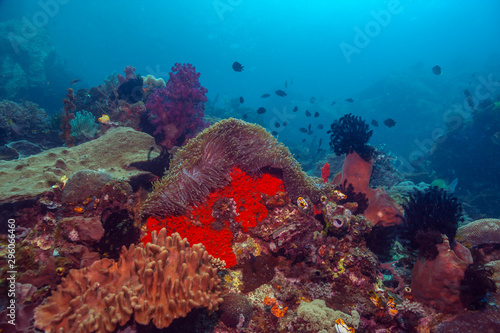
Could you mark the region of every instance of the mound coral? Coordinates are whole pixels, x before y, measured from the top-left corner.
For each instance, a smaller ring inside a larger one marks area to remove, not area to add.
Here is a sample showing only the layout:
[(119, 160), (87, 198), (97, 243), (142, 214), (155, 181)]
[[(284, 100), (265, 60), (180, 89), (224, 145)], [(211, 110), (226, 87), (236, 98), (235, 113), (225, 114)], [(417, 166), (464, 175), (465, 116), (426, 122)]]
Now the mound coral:
[(196, 72), (194, 67), (190, 64), (182, 64), (176, 63), (171, 72), (169, 73), (170, 77), (164, 88), (155, 89), (148, 97), (146, 107), (149, 113), (151, 123), (157, 127), (153, 134), (161, 136), (160, 144), (170, 149), (176, 145), (182, 145), (185, 140), (193, 136), (206, 125), (203, 120), (204, 112), (204, 104), (207, 100), (206, 96), (207, 90), (199, 82), (200, 73)]
[(158, 328), (168, 327), (175, 318), (184, 317), (193, 308), (206, 307), (210, 310), (215, 309), (222, 302), (218, 284), (217, 270), (210, 264), (211, 257), (200, 243), (190, 247), (188, 242), (177, 234), (168, 237), (164, 228), (159, 234), (153, 233), (152, 242), (146, 245), (141, 244), (137, 246), (131, 245), (129, 249), (123, 248), (118, 262), (108, 259), (99, 260), (87, 268), (79, 270), (71, 270), (69, 274), (47, 300), (45, 304), (38, 307), (35, 311), (35, 326), (39, 329), (49, 332), (113, 332), (118, 325), (125, 325), (133, 315), (136, 322), (145, 325), (151, 322)]
[[(447, 236), (451, 244), (453, 245), (459, 222), (462, 220), (462, 211), (461, 204), (457, 202), (457, 199), (441, 189), (432, 187), (424, 191), (415, 191), (410, 196), (408, 200), (403, 206), (404, 210), (403, 235), (409, 242), (410, 246), (415, 249), (421, 246), (422, 243), (428, 241), (430, 237), (424, 237), (427, 235), (433, 238), (431, 231), (436, 231)], [(417, 241), (417, 235), (420, 231), (420, 239)]]
[(357, 117), (350, 114), (346, 114), (338, 120), (333, 122), (328, 133), (332, 133), (330, 137), (330, 145), (334, 150), (337, 155), (349, 154), (355, 151), (366, 161), (370, 160), (373, 152), (373, 148), (367, 145), (367, 143), (373, 134), (373, 130), (370, 130), (368, 125), (359, 116)]
[(141, 211), (142, 216), (150, 216), (161, 217), (185, 214), (191, 205), (201, 202), (212, 192), (229, 184), (231, 180), (230, 174), (235, 165), (248, 174), (257, 174), (267, 170), (275, 172), (279, 174), (292, 201), (296, 201), (299, 196), (308, 197), (315, 203), (319, 203), (321, 195), (321, 180), (307, 176), (287, 148), (277, 140), (261, 126), (230, 118), (221, 121), (204, 130), (191, 140), (181, 149), (177, 151), (170, 164), (170, 169), (160, 182), (155, 183), (153, 191), (143, 205)]
[(254, 227), (266, 217), (268, 213), (266, 208), (261, 202), (261, 195), (273, 196), (284, 187), (281, 180), (270, 175), (265, 174), (259, 177), (250, 177), (238, 168), (234, 168), (230, 175), (231, 183), (224, 187), (210, 194), (202, 204), (192, 205), (186, 214), (179, 216), (167, 216), (161, 220), (151, 217), (147, 220), (148, 234), (142, 239), (146, 243), (151, 240), (150, 232), (166, 227), (169, 233), (176, 232), (185, 237), (192, 243), (203, 243), (210, 255), (225, 261), (227, 267), (231, 267), (236, 264), (236, 258), (232, 250), (233, 234), (241, 228), (246, 232), (250, 228)]

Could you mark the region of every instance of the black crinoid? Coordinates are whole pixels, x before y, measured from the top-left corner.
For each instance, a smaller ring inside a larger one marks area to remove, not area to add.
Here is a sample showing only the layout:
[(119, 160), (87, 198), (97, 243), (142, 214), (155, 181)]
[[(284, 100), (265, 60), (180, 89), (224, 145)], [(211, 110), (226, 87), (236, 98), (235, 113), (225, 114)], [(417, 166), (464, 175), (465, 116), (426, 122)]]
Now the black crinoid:
[(354, 151), (360, 155), (364, 160), (369, 161), (374, 150), (372, 146), (366, 145), (373, 133), (373, 132), (360, 116), (354, 116), (351, 114), (347, 114), (333, 122), (328, 133), (331, 133), (330, 140), (330, 146), (333, 148), (336, 155), (348, 154)]
[(438, 253), (436, 245), (443, 242), (442, 234), (447, 236), (451, 245), (453, 245), (459, 222), (463, 219), (461, 204), (457, 202), (457, 199), (442, 189), (436, 187), (432, 187), (422, 191), (416, 191), (412, 193), (407, 201), (403, 206), (404, 212), (402, 236), (408, 241), (411, 248), (419, 250), (419, 254), (431, 260), (435, 258)]

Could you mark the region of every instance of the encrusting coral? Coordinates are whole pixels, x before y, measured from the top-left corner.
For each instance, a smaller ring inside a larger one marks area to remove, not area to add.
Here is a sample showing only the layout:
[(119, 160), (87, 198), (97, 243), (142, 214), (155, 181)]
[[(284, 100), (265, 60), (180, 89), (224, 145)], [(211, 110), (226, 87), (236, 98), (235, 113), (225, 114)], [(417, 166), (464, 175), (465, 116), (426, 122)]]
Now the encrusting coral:
[(222, 301), (216, 269), (210, 263), (211, 257), (201, 243), (190, 246), (186, 239), (182, 239), (178, 234), (166, 236), (166, 230), (162, 229), (158, 235), (154, 233), (150, 244), (131, 245), (129, 249), (123, 248), (118, 262), (108, 259), (99, 260), (87, 268), (79, 270), (71, 270), (69, 274), (47, 300), (45, 304), (38, 307), (35, 311), (35, 326), (47, 332), (113, 332), (118, 325), (125, 325), (133, 315), (136, 322), (145, 325), (151, 322), (158, 328), (168, 327), (174, 319), (184, 316), (195, 307), (206, 307), (210, 310), (215, 310)]
[(321, 195), (321, 180), (308, 177), (302, 170), (299, 163), (295, 160), (289, 150), (262, 127), (232, 118), (221, 121), (204, 130), (177, 152), (171, 161), (169, 171), (160, 182), (155, 183), (154, 189), (143, 206), (141, 212), (143, 216), (149, 216), (163, 217), (173, 215), (181, 215), (187, 212), (189, 205), (197, 203), (205, 199), (212, 191), (225, 186), (231, 181), (230, 173), (234, 166), (238, 166), (243, 171), (252, 174), (257, 174), (265, 170), (277, 171), (282, 179), (286, 190), (294, 202), (300, 196), (308, 196), (314, 203), (319, 203)]

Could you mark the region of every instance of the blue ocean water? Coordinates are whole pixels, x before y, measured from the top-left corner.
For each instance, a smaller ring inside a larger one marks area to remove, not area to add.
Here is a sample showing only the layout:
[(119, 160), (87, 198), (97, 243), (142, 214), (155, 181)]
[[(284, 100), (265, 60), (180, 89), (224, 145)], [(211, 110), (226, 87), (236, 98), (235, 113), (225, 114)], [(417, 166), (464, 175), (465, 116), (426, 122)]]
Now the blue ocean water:
[[(297, 114), (289, 115), (294, 106), (322, 114), (321, 118), (311, 120), (313, 127), (321, 122), (325, 124), (325, 132), (332, 120), (349, 112), (381, 122), (388, 117), (395, 119), (398, 126), (389, 129), (382, 126), (374, 132), (373, 144), (386, 143), (388, 149), (409, 158), (411, 151), (418, 148), (418, 140), (423, 142), (435, 135), (432, 130), (443, 126), (443, 112), (455, 103), (462, 103), (464, 87), (477, 88), (491, 74), (498, 70), (498, 56), (500, 49), (496, 37), (500, 28), (496, 17), (500, 4), (496, 1), (364, 1), (281, 1), (216, 0), (210, 1), (60, 1), (21, 1), (7, 0), (0, 3), (0, 19), (21, 19), (31, 29), (30, 23), (48, 31), (65, 73), (64, 82), (51, 82), (44, 88), (58, 90), (56, 95), (62, 98), (68, 77), (82, 80), (76, 88), (89, 88), (98, 84), (109, 74), (122, 72), (126, 65), (133, 65), (141, 75), (151, 74), (166, 78), (174, 63), (192, 63), (201, 74), (200, 82), (208, 89), (208, 98), (213, 100), (219, 94), (218, 103), (221, 107), (225, 99), (244, 97), (245, 106), (278, 110), (263, 116), (262, 125), (271, 130), (277, 117), (287, 117), (288, 127), (279, 129), (280, 139), (288, 143), (301, 143), (298, 131), (305, 120)], [(234, 72), (230, 66), (236, 60), (245, 66), (244, 72)], [(285, 89), (288, 95), (285, 99), (273, 95), (276, 89)], [(431, 69), (435, 64), (442, 67), (443, 75), (433, 75)], [(57, 112), (56, 104), (45, 100), (49, 112)], [(272, 93), (272, 98), (264, 100), (259, 97), (265, 93)], [(316, 133), (327, 142), (326, 133)], [(355, 103), (344, 102), (348, 98), (353, 98)], [(316, 99), (315, 105), (310, 103), (311, 96)]]
[[(63, 103), (68, 88), (87, 93), (111, 75), (123, 74), (127, 66), (134, 66), (138, 75), (167, 79), (175, 63), (192, 64), (201, 75), (198, 81), (208, 90), (205, 114), (209, 121), (233, 117), (260, 124), (288, 147), (308, 174), (319, 177), (324, 163), (333, 160), (329, 131), (332, 123), (347, 114), (359, 115), (374, 132), (369, 143), (385, 155), (378, 160), (390, 164), (389, 171), (378, 173), (380, 184), (389, 187), (397, 183), (389, 174), (398, 169), (398, 181), (413, 181), (412, 186), (421, 182), (437, 184), (464, 204), (468, 222), (484, 217), (496, 218), (500, 216), (500, 67), (500, 2), (496, 0), (307, 0), (151, 0), (147, 1), (107, 0), (0, 0), (0, 101), (11, 100), (18, 103), (35, 102), (47, 113), (48, 130), (7, 116), (0, 120), (0, 159), (15, 159), (9, 142), (25, 139), (40, 146), (38, 151), (69, 144), (58, 137), (65, 128), (60, 128)], [(103, 134), (101, 114), (88, 113), (93, 133), (77, 143)], [(244, 67), (242, 71), (233, 70), (235, 61)], [(121, 127), (123, 119), (110, 119)], [(104, 93), (110, 104), (115, 101)]]

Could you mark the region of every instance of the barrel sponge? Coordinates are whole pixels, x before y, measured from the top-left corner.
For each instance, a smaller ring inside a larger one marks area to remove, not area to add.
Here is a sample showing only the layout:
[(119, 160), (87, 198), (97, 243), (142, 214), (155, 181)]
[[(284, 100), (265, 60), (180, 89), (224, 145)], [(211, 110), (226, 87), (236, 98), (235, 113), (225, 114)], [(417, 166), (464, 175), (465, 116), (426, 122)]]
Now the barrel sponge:
[(300, 196), (307, 196), (316, 203), (320, 201), (322, 183), (320, 179), (307, 176), (288, 149), (261, 126), (232, 118), (218, 122), (201, 132), (176, 153), (170, 164), (170, 168), (167, 173), (160, 181), (155, 183), (153, 191), (143, 205), (141, 211), (142, 216), (150, 216), (163, 217), (173, 215), (181, 215), (187, 212), (189, 206), (202, 201), (213, 191), (229, 184), (231, 169), (236, 166), (250, 174), (258, 174), (266, 170), (278, 171), (285, 185), (285, 189), (294, 201)]
[(201, 244), (190, 245), (176, 233), (166, 237), (166, 229), (162, 229), (159, 234), (153, 233), (152, 242), (147, 244), (131, 245), (127, 250), (124, 246), (118, 262), (108, 259), (101, 259), (89, 267), (78, 270), (72, 270), (47, 300), (35, 310), (35, 326), (46, 332), (113, 332), (118, 325), (126, 325), (133, 313), (136, 323), (146, 325), (152, 321), (157, 328), (167, 328), (174, 319), (185, 316), (193, 308), (204, 307), (214, 311), (222, 301), (217, 273), (217, 269), (210, 264), (211, 257)]

